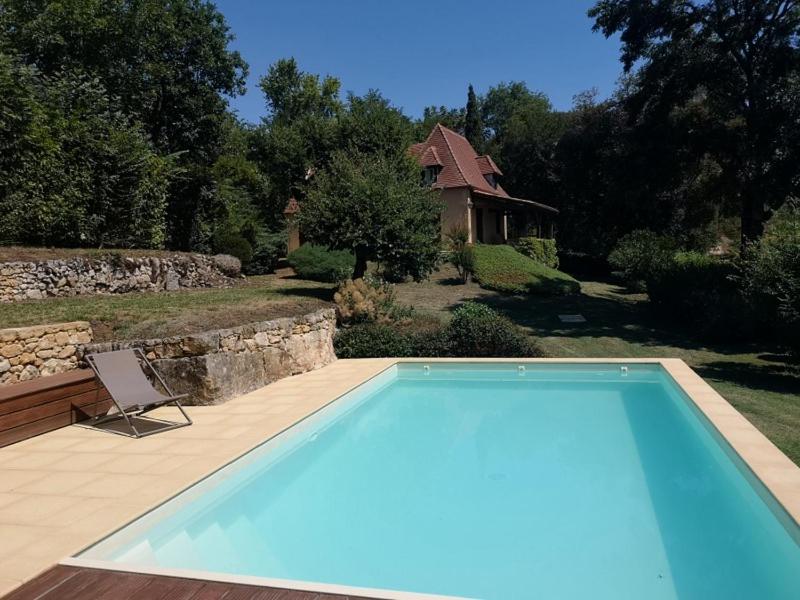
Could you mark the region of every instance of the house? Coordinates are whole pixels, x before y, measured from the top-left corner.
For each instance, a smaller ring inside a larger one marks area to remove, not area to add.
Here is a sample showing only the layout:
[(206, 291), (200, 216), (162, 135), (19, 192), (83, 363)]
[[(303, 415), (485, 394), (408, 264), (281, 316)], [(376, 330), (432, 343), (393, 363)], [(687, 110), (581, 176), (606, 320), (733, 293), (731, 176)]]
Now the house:
[(440, 189), (445, 208), (442, 217), (442, 235), (461, 226), (469, 231), (470, 242), (501, 243), (526, 235), (543, 238), (553, 238), (555, 233), (554, 220), (558, 213), (557, 209), (535, 201), (511, 197), (498, 182), (503, 173), (488, 155), (479, 156), (465, 137), (438, 123), (424, 142), (411, 146), (410, 151), (421, 163), (423, 181), (436, 189)]

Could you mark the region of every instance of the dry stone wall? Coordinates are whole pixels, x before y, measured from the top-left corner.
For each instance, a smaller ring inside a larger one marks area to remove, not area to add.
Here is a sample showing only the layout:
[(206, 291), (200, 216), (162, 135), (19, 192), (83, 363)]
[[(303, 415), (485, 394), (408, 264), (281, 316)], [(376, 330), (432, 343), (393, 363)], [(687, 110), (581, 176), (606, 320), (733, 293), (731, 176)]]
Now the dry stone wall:
[(229, 329), (210, 331), (197, 334), (158, 339), (90, 344), (79, 349), (80, 354), (130, 348), (141, 348), (174, 392), (188, 394), (187, 404), (215, 404), (256, 389), (281, 378), (319, 368), (335, 360), (333, 341), (336, 324), (335, 310), (323, 309), (303, 316), (253, 323)]
[(68, 371), (77, 367), (78, 359), (78, 349), (83, 345), (92, 342), (92, 330), (88, 322), (71, 322), (59, 324), (5, 329), (0, 330), (0, 385), (24, 381)]
[(187, 404), (215, 404), (248, 392), (284, 377), (320, 368), (336, 359), (333, 347), (336, 319), (334, 309), (323, 309), (301, 316), (253, 323), (233, 328), (159, 339), (93, 343), (90, 323), (80, 322), (0, 330), (0, 385), (29, 380), (86, 366), (83, 357), (88, 353), (140, 347), (174, 392), (188, 394)]
[(138, 292), (174, 291), (182, 288), (225, 287), (233, 282), (232, 276), (238, 275), (239, 265), (237, 260), (229, 256), (179, 255), (164, 257), (134, 257), (117, 254), (111, 254), (100, 257), (78, 257), (62, 260), (52, 260), (37, 262), (16, 262), (0, 263), (0, 302), (10, 302), (51, 297)]

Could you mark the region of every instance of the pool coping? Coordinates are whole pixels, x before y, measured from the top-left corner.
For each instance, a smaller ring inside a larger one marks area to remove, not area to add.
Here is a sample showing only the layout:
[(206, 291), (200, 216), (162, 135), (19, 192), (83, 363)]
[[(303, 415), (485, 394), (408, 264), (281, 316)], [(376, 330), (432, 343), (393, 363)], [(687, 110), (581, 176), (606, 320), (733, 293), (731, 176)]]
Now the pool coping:
[[(317, 379), (324, 378), (326, 370), (337, 364), (344, 368), (363, 366), (363, 375), (347, 378), (346, 383), (332, 395), (324, 394), (326, 398), (264, 438), (256, 441), (213, 465), (186, 484), (181, 483), (159, 500), (140, 510), (134, 517), (121, 519), (90, 540), (81, 540), (80, 549), (70, 553), (76, 554), (93, 545), (187, 490), (282, 432), (334, 402), (371, 379), (401, 363), (491, 363), (536, 364), (558, 363), (575, 364), (648, 364), (659, 365), (663, 368), (785, 511), (791, 519), (800, 525), (800, 468), (796, 465), (681, 359), (661, 358), (630, 358), (488, 359), (404, 358), (400, 359), (342, 360), (316, 371)], [(401, 600), (415, 600), (453, 597), (409, 593), (253, 577), (170, 569), (127, 569), (121, 564), (71, 557), (60, 560), (58, 564), (159, 575), (171, 575), (188, 578), (267, 586), (287, 587), (298, 590), (379, 597)], [(20, 583), (32, 579), (32, 575), (19, 580)], [(42, 564), (42, 571), (54, 563)], [(300, 380), (304, 375), (284, 381)], [(258, 391), (268, 390), (271, 386), (267, 386)]]

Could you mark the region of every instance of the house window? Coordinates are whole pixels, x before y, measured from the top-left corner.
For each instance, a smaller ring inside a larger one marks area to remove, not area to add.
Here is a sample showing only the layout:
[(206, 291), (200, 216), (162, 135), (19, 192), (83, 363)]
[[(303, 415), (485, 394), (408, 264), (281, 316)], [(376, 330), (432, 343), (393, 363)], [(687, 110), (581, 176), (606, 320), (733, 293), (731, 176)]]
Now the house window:
[(485, 179), (490, 186), (494, 189), (498, 188), (497, 187), (497, 180), (494, 174), (492, 173), (484, 175)]
[(431, 185), (436, 183), (439, 171), (439, 167), (435, 166), (432, 166), (423, 168), (422, 179), (424, 185)]

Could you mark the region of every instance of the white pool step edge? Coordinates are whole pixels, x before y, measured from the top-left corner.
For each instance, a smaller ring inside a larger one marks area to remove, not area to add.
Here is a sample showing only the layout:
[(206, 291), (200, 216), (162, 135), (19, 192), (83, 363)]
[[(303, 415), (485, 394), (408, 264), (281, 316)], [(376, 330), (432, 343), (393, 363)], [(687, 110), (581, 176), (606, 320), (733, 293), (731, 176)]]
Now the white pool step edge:
[(196, 570), (138, 566), (134, 567), (112, 561), (69, 557), (62, 560), (58, 563), (63, 566), (91, 569), (99, 569), (156, 576), (172, 577), (204, 581), (286, 589), (300, 591), (387, 600), (476, 600), (465, 597), (410, 592), (303, 581), (213, 572)]

